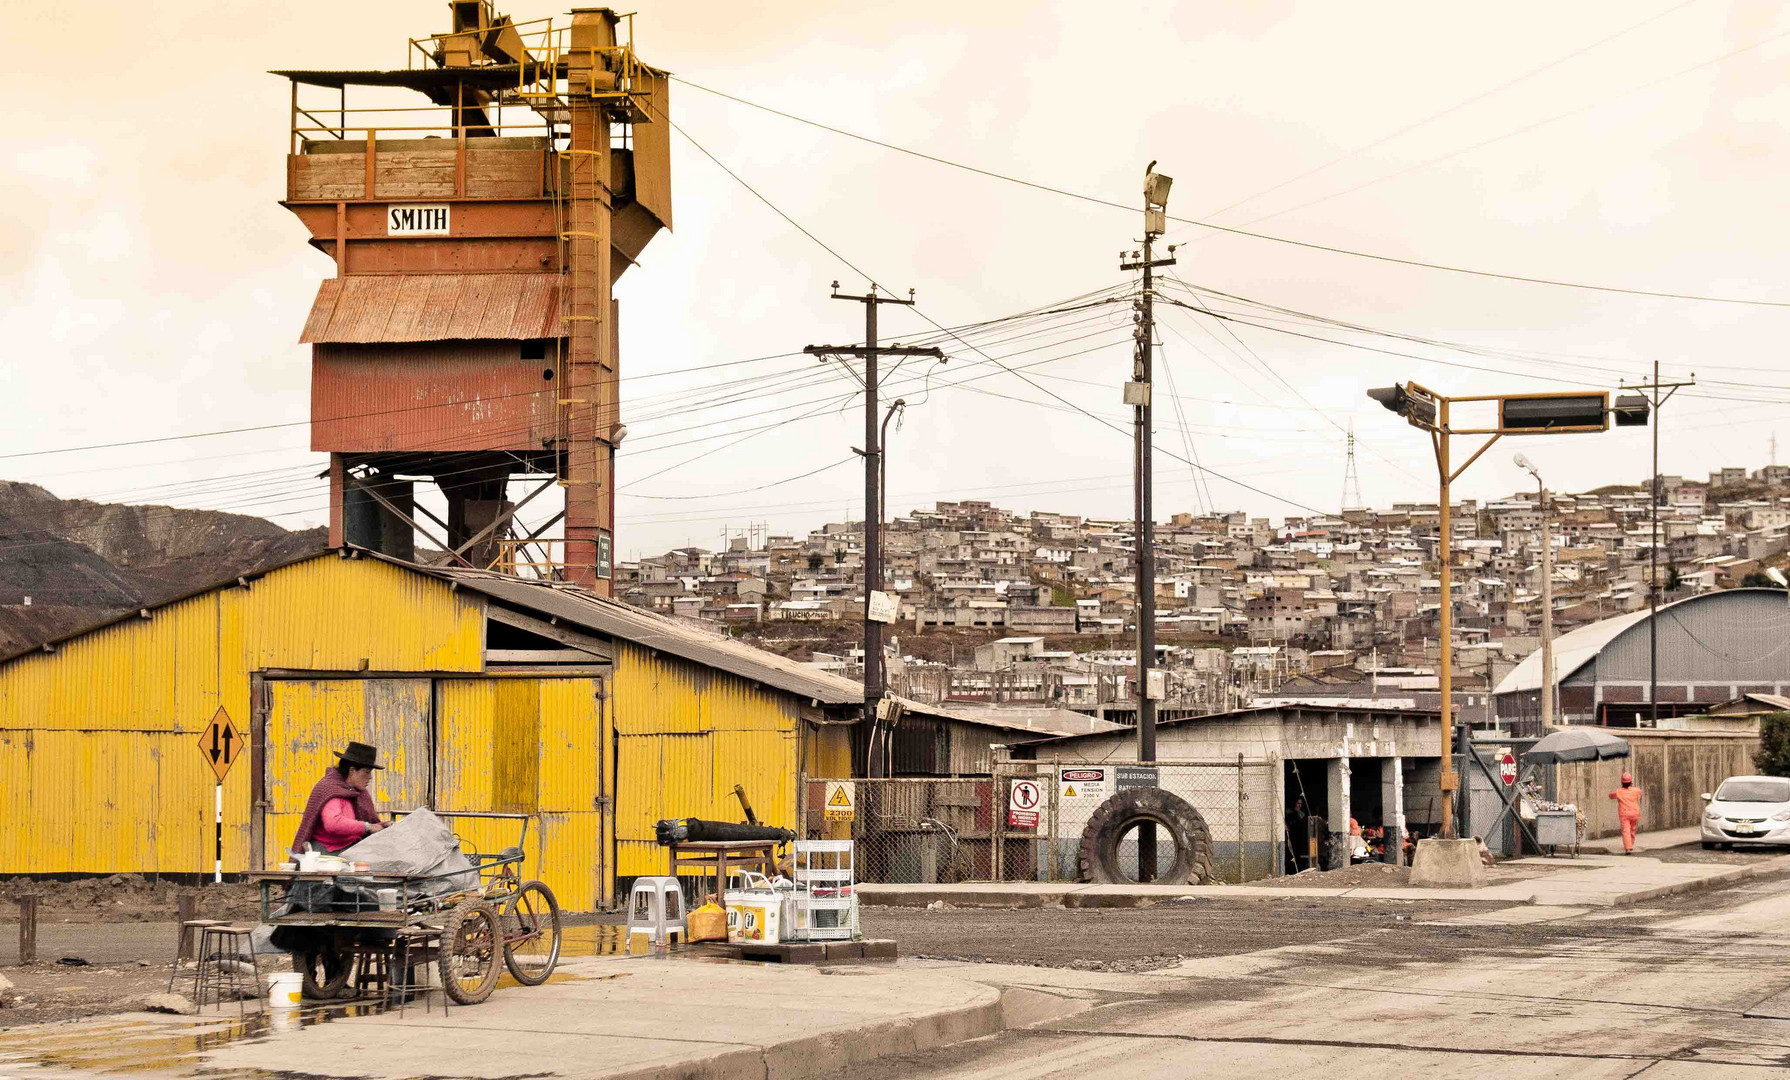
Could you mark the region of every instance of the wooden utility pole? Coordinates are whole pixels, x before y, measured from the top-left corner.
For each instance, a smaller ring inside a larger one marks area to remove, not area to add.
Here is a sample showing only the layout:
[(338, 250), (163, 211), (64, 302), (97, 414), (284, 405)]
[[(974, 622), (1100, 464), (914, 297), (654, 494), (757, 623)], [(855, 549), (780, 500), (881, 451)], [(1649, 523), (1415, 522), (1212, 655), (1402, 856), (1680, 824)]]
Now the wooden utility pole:
[(1653, 376), (1650, 382), (1635, 384), (1623, 383), (1623, 389), (1645, 390), (1655, 418), (1652, 433), (1652, 468), (1649, 486), (1650, 504), (1649, 639), (1649, 710), (1651, 725), (1656, 728), (1658, 719), (1657, 636), (1657, 617), (1660, 595), (1658, 568), (1658, 550), (1660, 542), (1658, 511), (1663, 496), (1659, 464), (1659, 428), (1657, 416), (1659, 410), (1679, 388), (1696, 385), (1694, 373), (1685, 382), (1661, 383), (1659, 365), (1656, 359), (1653, 366)]
[[(1142, 270), (1142, 291), (1137, 306), (1133, 377), (1124, 387), (1124, 402), (1134, 407), (1134, 533), (1137, 753), (1140, 763), (1156, 760), (1156, 716), (1149, 675), (1154, 664), (1155, 632), (1152, 428), (1153, 329), (1153, 268), (1174, 264), (1172, 244), (1169, 257), (1160, 260), (1153, 258), (1153, 242), (1166, 228), (1166, 203), (1172, 179), (1156, 172), (1154, 160), (1146, 169), (1144, 184), (1144, 233), (1141, 250), (1121, 255), (1121, 271)], [(1154, 824), (1147, 822), (1138, 825), (1138, 881), (1152, 881), (1156, 864), (1156, 836)]]
[(865, 460), (864, 559), (864, 717), (867, 733), (866, 776), (887, 776), (886, 745), (879, 750), (880, 706), (884, 690), (882, 643), (882, 623), (872, 618), (874, 598), (883, 588), (883, 555), (881, 543), (881, 453), (879, 423), (879, 357), (884, 356), (926, 356), (944, 360), (944, 353), (933, 347), (880, 346), (878, 339), (878, 307), (883, 304), (913, 306), (912, 290), (906, 300), (880, 294), (874, 284), (861, 296), (839, 294), (837, 281), (833, 282), (832, 298), (857, 302), (865, 305), (865, 337), (862, 346), (807, 346), (805, 352), (822, 358), (850, 356), (864, 360), (865, 446), (858, 451)]

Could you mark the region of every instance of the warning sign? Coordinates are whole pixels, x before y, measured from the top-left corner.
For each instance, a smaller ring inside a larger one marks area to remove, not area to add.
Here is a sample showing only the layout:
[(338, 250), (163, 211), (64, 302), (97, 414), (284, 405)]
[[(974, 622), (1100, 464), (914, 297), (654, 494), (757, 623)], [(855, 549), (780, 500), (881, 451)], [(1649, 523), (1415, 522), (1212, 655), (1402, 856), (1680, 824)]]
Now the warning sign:
[(1011, 786), (1009, 794), (1008, 826), (1029, 828), (1038, 826), (1040, 816), (1038, 808), (1041, 801), (1041, 793), (1037, 783), (1030, 780), (1015, 780)]
[(848, 781), (828, 781), (825, 788), (824, 815), (827, 820), (851, 821), (855, 816), (855, 783)]
[(1104, 801), (1110, 793), (1111, 776), (1110, 769), (1105, 767), (1089, 768), (1068, 767), (1061, 770), (1059, 781), (1060, 799), (1082, 804), (1098, 803)]
[(1518, 764), (1514, 755), (1507, 750), (1500, 759), (1499, 764), (1500, 779), (1505, 786), (1514, 786), (1518, 778)]
[(202, 731), (198, 743), (201, 754), (214, 772), (219, 783), (223, 782), (235, 760), (246, 753), (247, 746), (242, 734), (235, 729), (226, 711), (220, 707), (207, 727)]

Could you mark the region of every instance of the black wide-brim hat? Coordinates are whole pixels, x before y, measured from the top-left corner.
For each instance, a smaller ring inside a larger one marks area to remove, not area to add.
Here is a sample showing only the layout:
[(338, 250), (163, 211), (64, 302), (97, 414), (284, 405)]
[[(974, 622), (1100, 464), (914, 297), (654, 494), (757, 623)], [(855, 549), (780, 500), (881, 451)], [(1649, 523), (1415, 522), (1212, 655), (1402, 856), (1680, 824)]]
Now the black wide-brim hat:
[(354, 766), (382, 770), (384, 766), (377, 764), (377, 749), (371, 745), (358, 742), (349, 742), (343, 750), (338, 753), (340, 760)]

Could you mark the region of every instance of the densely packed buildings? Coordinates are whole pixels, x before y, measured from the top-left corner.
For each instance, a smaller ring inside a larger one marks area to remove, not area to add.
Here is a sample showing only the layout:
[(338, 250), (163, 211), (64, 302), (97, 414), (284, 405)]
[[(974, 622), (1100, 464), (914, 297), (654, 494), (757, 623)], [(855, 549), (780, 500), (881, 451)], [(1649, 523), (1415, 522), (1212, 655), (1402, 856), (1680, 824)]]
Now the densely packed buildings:
[[(1179, 513), (1157, 526), (1157, 629), (1171, 706), (1205, 711), (1272, 694), (1313, 698), (1409, 694), (1415, 703), (1435, 705), (1439, 586), (1436, 557), (1440, 516), (1436, 503), (1400, 503), (1388, 509), (1271, 519), (1237, 513)], [(912, 699), (1046, 704), (1082, 710), (1124, 710), (1132, 700), (1133, 533), (1131, 522), (1036, 511), (1023, 515), (967, 499), (896, 517), (884, 528), (887, 589), (900, 599), (890, 663), (891, 686)], [(805, 536), (733, 536), (719, 552), (689, 546), (618, 567), (617, 592), (632, 603), (666, 613), (730, 625), (765, 643), (841, 640), (864, 613), (862, 523), (832, 523)], [(1540, 628), (1543, 510), (1534, 492), (1482, 504), (1468, 499), (1452, 507), (1456, 662), (1465, 679), (1464, 714), (1484, 709), (1486, 687), (1536, 647)], [(1790, 466), (1723, 470), (1703, 482), (1675, 476), (1659, 477), (1658, 565), (1667, 596), (1738, 586), (1786, 550), (1790, 518)], [(1552, 545), (1554, 623), (1557, 631), (1645, 606), (1653, 535), (1645, 485), (1552, 496), (1547, 512)], [(813, 663), (857, 676), (862, 653), (798, 648)], [(950, 637), (950, 651), (914, 648), (917, 640)]]

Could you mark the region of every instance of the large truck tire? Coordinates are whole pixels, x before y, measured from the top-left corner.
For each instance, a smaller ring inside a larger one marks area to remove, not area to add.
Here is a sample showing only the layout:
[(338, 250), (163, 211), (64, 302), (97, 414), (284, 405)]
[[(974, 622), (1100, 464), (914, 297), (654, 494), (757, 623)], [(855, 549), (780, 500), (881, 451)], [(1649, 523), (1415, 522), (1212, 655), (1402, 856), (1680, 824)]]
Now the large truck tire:
[(1212, 879), (1211, 841), (1209, 827), (1197, 810), (1184, 800), (1158, 787), (1126, 789), (1103, 802), (1089, 819), (1081, 838), (1078, 855), (1079, 881), (1098, 884), (1124, 884), (1130, 881), (1122, 872), (1119, 860), (1119, 843), (1126, 832), (1141, 822), (1153, 822), (1171, 835), (1176, 857), (1171, 868), (1155, 880), (1167, 884), (1204, 884)]

